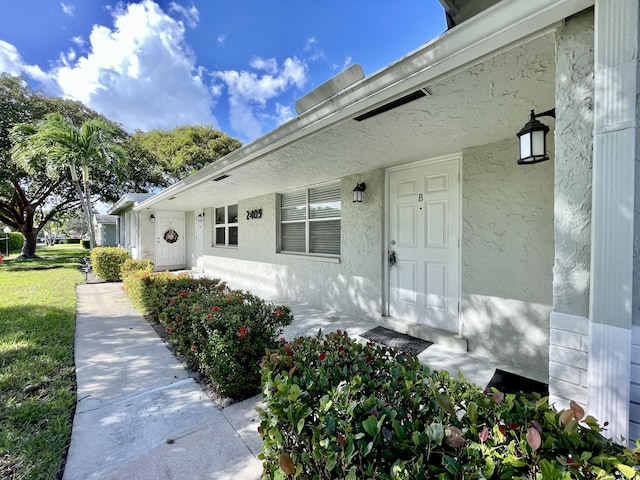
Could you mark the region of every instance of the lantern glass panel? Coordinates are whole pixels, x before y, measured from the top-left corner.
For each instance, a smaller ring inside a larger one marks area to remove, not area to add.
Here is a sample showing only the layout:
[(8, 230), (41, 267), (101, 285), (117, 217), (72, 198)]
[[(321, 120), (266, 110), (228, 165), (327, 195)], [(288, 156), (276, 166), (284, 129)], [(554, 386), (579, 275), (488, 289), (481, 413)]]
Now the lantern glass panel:
[(545, 130), (540, 130), (532, 132), (532, 147), (533, 153), (532, 151), (533, 156), (538, 157), (544, 157), (546, 152), (545, 151)]
[(527, 158), (531, 156), (531, 141), (530, 137), (531, 135), (532, 134), (528, 133), (521, 136), (520, 137), (520, 158)]

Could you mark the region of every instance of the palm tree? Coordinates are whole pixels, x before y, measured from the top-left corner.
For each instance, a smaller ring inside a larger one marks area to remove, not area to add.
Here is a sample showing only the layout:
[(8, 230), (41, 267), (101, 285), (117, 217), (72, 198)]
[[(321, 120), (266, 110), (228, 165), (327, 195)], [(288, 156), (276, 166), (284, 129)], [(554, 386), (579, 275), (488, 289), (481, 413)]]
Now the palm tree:
[(38, 160), (45, 159), (47, 172), (51, 178), (59, 178), (68, 168), (74, 187), (77, 192), (83, 213), (90, 232), (90, 248), (95, 247), (92, 201), (90, 189), (90, 167), (100, 165), (102, 169), (115, 174), (120, 179), (126, 162), (126, 153), (120, 141), (122, 133), (112, 124), (100, 118), (95, 118), (85, 121), (80, 127), (76, 127), (59, 113), (50, 113), (34, 125), (20, 123), (14, 127), (12, 134), (14, 145), (11, 156), (28, 171), (41, 164)]

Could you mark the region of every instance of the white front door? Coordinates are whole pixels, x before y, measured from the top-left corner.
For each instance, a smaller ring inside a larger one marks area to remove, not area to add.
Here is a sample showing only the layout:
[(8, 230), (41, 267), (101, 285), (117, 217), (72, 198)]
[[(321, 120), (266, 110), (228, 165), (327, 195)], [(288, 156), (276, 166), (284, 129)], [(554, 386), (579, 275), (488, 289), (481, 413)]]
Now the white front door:
[(155, 266), (156, 270), (161, 270), (167, 268), (184, 268), (185, 264), (185, 221), (183, 212), (156, 212), (156, 253)]
[(459, 331), (459, 184), (459, 158), (389, 172), (389, 252), (394, 253), (395, 265), (391, 258), (389, 264), (389, 316), (455, 333)]

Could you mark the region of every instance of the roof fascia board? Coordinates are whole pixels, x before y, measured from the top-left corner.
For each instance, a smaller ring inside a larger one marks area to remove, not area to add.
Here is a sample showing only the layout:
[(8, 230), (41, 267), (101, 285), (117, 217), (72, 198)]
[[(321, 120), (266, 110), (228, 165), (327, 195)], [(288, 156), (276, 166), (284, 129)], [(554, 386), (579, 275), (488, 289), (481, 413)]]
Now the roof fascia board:
[(323, 102), (247, 145), (206, 166), (199, 171), (135, 206), (135, 210), (147, 208), (181, 192), (274, 152), (300, 140), (351, 119), (364, 112), (400, 97), (415, 89), (425, 87), (437, 78), (479, 61), (492, 53), (554, 28), (567, 17), (593, 6), (595, 0), (506, 0), (500, 2), (461, 24), (451, 29), (390, 65), (356, 83), (338, 95)]

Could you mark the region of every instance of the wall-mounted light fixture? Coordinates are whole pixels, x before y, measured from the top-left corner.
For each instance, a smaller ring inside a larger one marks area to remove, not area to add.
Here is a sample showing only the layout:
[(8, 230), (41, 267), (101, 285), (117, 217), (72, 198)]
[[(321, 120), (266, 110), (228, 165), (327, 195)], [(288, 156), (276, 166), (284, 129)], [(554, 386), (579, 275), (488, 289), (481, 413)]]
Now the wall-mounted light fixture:
[(199, 222), (203, 222), (204, 220), (205, 215), (204, 212), (202, 212), (197, 215), (197, 221)]
[(155, 215), (153, 214), (151, 214), (149, 218), (151, 223), (155, 223)]
[(530, 120), (525, 125), (517, 134), (519, 141), (519, 158), (517, 163), (521, 165), (531, 164), (549, 160), (549, 157), (546, 150), (546, 136), (549, 131), (549, 127), (536, 119), (543, 116), (549, 116), (555, 118), (555, 108), (535, 115), (532, 109), (530, 115)]
[(356, 186), (353, 190), (353, 202), (356, 203), (362, 203), (363, 199), (363, 192), (365, 191), (366, 187), (365, 183), (363, 182), (358, 182)]

